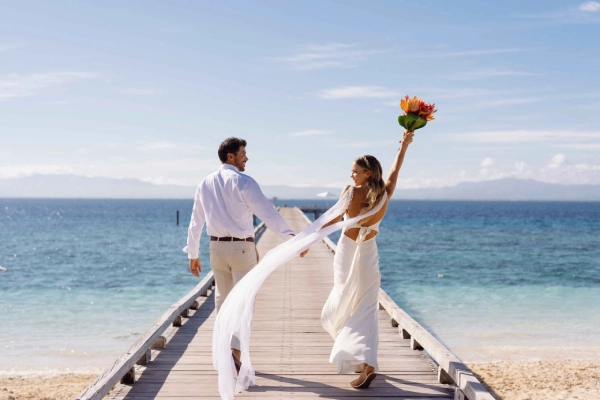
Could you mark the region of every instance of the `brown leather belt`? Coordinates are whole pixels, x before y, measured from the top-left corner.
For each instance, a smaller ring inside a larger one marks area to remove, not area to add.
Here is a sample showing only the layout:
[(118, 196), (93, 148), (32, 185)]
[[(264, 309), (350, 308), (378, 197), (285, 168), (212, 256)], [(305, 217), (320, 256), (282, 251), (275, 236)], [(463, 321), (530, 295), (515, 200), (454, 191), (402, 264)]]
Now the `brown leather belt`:
[(252, 237), (243, 238), (229, 237), (220, 237), (210, 236), (210, 240), (213, 241), (233, 241), (233, 242), (237, 241), (254, 242), (254, 238)]

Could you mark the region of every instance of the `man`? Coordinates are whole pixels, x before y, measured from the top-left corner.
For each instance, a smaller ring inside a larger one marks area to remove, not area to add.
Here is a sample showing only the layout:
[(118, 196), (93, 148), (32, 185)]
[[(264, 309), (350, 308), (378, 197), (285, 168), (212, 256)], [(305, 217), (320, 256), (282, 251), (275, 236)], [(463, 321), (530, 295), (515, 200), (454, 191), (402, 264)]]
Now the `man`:
[[(217, 312), (236, 283), (242, 279), (257, 263), (257, 254), (254, 241), (253, 213), (265, 223), (267, 227), (286, 239), (295, 234), (268, 199), (263, 194), (255, 180), (241, 172), (245, 171), (245, 165), (248, 160), (246, 152), (247, 141), (232, 137), (222, 142), (217, 153), (222, 164), (218, 171), (205, 178), (198, 187), (195, 196), (195, 200), (188, 232), (187, 246), (182, 250), (188, 254), (190, 272), (198, 277), (202, 269), (199, 257), (199, 243), (203, 225), (207, 224), (207, 232), (210, 237), (210, 262), (215, 279)], [(232, 348), (237, 366), (239, 366), (239, 352), (234, 341)], [(306, 255), (306, 250), (301, 256)]]

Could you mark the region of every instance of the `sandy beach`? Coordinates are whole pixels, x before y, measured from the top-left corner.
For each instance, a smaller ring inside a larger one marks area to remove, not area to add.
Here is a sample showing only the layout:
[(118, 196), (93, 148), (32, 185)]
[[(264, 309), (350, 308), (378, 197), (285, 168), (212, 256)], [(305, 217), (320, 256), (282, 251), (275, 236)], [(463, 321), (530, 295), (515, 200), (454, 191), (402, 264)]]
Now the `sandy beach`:
[(80, 374), (64, 374), (48, 377), (12, 377), (0, 379), (0, 400), (61, 400), (72, 399), (76, 396), (95, 379), (98, 375)]
[[(600, 398), (600, 360), (587, 361), (569, 360), (562, 361), (510, 362), (472, 364), (468, 366), (488, 385), (498, 399), (507, 400), (596, 400)], [(97, 375), (90, 375), (64, 374), (51, 377), (16, 377), (0, 379), (0, 400), (65, 400), (72, 399), (94, 379)]]
[(468, 365), (472, 371), (491, 389), (498, 399), (509, 400), (568, 400), (566, 399), (593, 400), (600, 399), (600, 360), (585, 361), (575, 360), (562, 360), (560, 361), (508, 362), (477, 364)]

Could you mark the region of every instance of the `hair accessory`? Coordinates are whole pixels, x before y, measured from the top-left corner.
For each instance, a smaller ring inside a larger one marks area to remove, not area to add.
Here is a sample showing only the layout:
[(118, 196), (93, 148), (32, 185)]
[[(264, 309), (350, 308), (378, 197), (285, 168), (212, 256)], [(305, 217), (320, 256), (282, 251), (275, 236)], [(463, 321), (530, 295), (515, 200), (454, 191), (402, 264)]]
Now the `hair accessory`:
[(371, 167), (369, 162), (366, 156), (362, 156), (362, 158), (365, 162), (366, 163), (368, 168), (370, 169)]

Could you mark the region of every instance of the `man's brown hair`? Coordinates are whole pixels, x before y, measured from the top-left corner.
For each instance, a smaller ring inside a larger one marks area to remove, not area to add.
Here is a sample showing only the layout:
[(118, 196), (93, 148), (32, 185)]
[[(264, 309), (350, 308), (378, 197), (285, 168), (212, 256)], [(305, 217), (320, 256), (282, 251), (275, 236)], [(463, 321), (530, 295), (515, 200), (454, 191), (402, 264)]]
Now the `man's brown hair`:
[(227, 154), (230, 153), (237, 155), (240, 147), (242, 146), (246, 147), (247, 143), (245, 140), (233, 137), (229, 137), (222, 142), (219, 147), (218, 152), (219, 158), (223, 164), (227, 161)]

